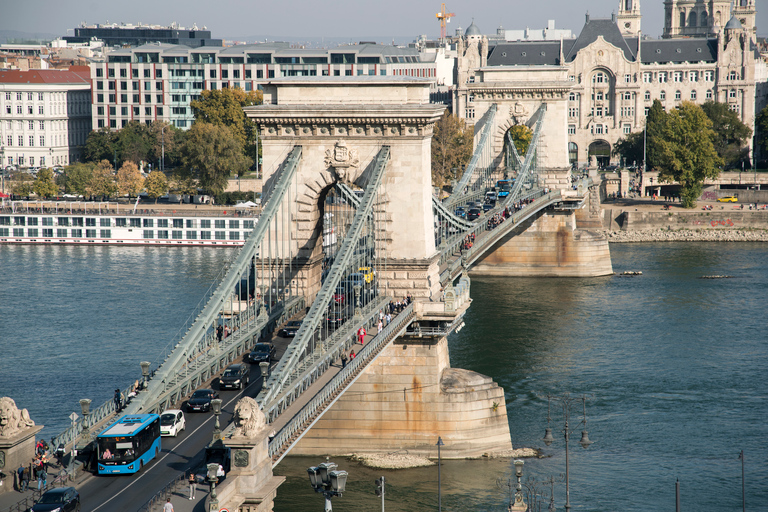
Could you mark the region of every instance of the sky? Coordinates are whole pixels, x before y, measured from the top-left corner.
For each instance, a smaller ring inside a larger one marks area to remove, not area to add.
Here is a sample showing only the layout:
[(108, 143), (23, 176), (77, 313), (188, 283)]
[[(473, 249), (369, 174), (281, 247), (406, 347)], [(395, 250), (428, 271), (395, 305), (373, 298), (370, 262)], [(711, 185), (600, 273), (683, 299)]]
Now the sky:
[[(439, 23), (435, 16), (440, 9), (440, 2), (421, 0), (276, 0), (262, 2), (250, 0), (0, 0), (0, 30), (15, 30), (23, 32), (65, 35), (84, 21), (90, 24), (116, 22), (168, 25), (174, 21), (185, 27), (206, 25), (214, 38), (231, 39), (297, 37), (316, 39), (325, 37), (348, 38), (352, 42), (365, 39), (383, 42), (392, 37), (414, 39), (422, 33), (433, 39), (439, 36)], [(459, 26), (465, 29), (474, 20), (483, 33), (492, 34), (500, 24), (506, 29), (545, 28), (548, 19), (554, 19), (556, 28), (571, 29), (576, 35), (581, 31), (587, 11), (593, 17), (608, 18), (618, 8), (619, 0), (448, 0), (446, 10), (456, 14), (447, 27), (450, 34)], [(661, 36), (663, 20), (663, 0), (641, 0), (642, 31), (653, 38)], [(758, 0), (758, 35), (768, 35), (768, 1)]]

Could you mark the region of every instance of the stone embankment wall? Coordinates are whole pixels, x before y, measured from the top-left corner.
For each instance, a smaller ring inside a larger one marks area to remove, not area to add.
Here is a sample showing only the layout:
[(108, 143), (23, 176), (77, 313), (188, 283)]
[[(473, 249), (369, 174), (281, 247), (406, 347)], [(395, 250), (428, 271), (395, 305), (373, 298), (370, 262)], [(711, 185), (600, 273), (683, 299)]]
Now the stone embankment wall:
[(737, 230), (727, 229), (693, 230), (689, 229), (673, 230), (661, 228), (643, 231), (612, 231), (607, 233), (609, 243), (653, 242), (666, 241), (674, 242), (681, 241), (733, 242), (768, 242), (768, 230)]

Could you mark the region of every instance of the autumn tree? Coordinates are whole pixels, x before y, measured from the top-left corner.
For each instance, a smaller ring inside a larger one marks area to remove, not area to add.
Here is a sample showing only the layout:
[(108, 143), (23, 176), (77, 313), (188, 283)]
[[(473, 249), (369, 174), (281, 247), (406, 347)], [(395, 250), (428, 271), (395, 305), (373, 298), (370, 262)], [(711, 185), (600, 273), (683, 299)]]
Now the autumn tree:
[(699, 105), (685, 101), (666, 115), (666, 120), (660, 124), (661, 131), (654, 135), (653, 141), (658, 160), (659, 179), (668, 182), (677, 182), (680, 186), (681, 205), (687, 208), (695, 207), (697, 198), (701, 195), (704, 179), (715, 179), (720, 173), (719, 167), (723, 161), (718, 155), (713, 142), (717, 137), (712, 128), (712, 122)]
[(146, 189), (147, 195), (151, 198), (155, 199), (155, 203), (157, 203), (157, 199), (168, 192), (168, 184), (166, 176), (162, 172), (155, 170), (150, 173), (148, 177), (144, 181), (144, 185)]
[(261, 91), (247, 91), (237, 88), (225, 88), (227, 89), (208, 90), (202, 91), (199, 99), (192, 101), (191, 105), (196, 123), (201, 122), (225, 126), (230, 129), (234, 137), (238, 139), (246, 156), (254, 160), (258, 158), (258, 151), (256, 125), (247, 118), (243, 110), (244, 107), (261, 104), (263, 100), (263, 95)]
[(462, 167), (467, 165), (472, 155), (473, 147), (473, 129), (467, 126), (463, 120), (451, 114), (446, 111), (442, 117), (435, 124), (431, 145), (432, 167), (432, 182), (433, 186), (441, 187), (452, 180), (458, 178), (457, 173), (461, 173)]
[(522, 124), (518, 124), (511, 127), (508, 132), (520, 157), (524, 159), (533, 137), (533, 131), (526, 125)]
[(243, 154), (243, 148), (239, 138), (235, 136), (229, 127), (196, 121), (186, 135), (182, 153), (184, 166), (197, 178), (199, 185), (215, 195), (222, 192), (226, 188), (228, 177), (233, 173), (240, 175), (245, 172), (253, 162), (250, 158)]
[(63, 182), (64, 190), (66, 194), (71, 194), (84, 196), (88, 194), (88, 188), (93, 177), (93, 170), (95, 166), (93, 163), (83, 163), (77, 162), (65, 167), (64, 171), (60, 178)]
[(49, 198), (58, 195), (59, 189), (55, 182), (53, 172), (50, 168), (43, 168), (37, 173), (37, 177), (34, 182), (32, 187), (34, 192), (38, 197), (45, 198)]
[(115, 195), (118, 189), (115, 179), (115, 174), (111, 163), (107, 160), (101, 160), (93, 170), (92, 177), (86, 189), (87, 194), (91, 196), (102, 197), (111, 197)]
[(116, 177), (117, 189), (120, 195), (136, 196), (143, 189), (144, 180), (138, 167), (135, 163), (126, 160), (117, 172)]
[(10, 182), (10, 190), (13, 195), (28, 197), (33, 191), (33, 180), (31, 175), (25, 172), (18, 171), (11, 173)]
[(174, 169), (174, 170), (169, 183), (171, 190), (180, 194), (193, 195), (197, 193), (197, 181), (192, 174), (189, 169), (182, 166)]
[(716, 136), (714, 142), (715, 148), (718, 154), (723, 160), (725, 169), (741, 167), (742, 162), (749, 162), (749, 153), (748, 142), (752, 134), (752, 130), (742, 122), (737, 113), (731, 110), (727, 104), (711, 101), (707, 101), (701, 106), (707, 116), (712, 122), (712, 128)]

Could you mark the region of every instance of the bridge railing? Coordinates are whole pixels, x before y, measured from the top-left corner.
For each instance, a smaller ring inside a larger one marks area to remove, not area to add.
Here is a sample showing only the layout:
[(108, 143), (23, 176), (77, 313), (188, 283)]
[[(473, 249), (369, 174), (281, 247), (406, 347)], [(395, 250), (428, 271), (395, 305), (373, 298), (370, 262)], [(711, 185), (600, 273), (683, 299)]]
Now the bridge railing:
[(410, 304), (393, 318), (389, 324), (363, 347), (357, 355), (328, 382), (319, 393), (312, 398), (269, 442), (269, 453), (273, 460), (273, 468), (280, 462), (287, 452), (289, 447), (296, 443), (303, 435), (320, 417), (318, 413), (330, 407), (341, 392), (354, 382), (364, 368), (376, 358), (384, 346), (404, 332), (414, 316), (414, 305)]

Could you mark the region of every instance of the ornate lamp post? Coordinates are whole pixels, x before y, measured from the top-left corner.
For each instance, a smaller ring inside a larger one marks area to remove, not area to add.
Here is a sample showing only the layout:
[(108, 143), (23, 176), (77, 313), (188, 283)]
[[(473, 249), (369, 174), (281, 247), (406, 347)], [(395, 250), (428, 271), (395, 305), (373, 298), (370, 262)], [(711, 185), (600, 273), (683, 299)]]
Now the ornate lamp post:
[(89, 420), (89, 411), (91, 400), (86, 398), (79, 400), (79, 402), (83, 416), (83, 428), (81, 436), (81, 447), (85, 447), (90, 443), (91, 439)]
[(142, 382), (140, 387), (143, 389), (147, 388), (149, 377), (149, 368), (151, 364), (152, 363), (144, 361), (140, 363), (140, 364), (142, 371)]
[(341, 470), (337, 470), (337, 464), (330, 462), (326, 462), (314, 467), (307, 468), (307, 470), (311, 485), (315, 491), (324, 495), (325, 499), (325, 512), (332, 512), (331, 498), (337, 496), (341, 497), (345, 489), (348, 472)]
[(221, 431), (220, 426), (219, 417), (222, 411), (222, 400), (218, 398), (211, 400), (211, 408), (215, 418), (213, 437), (212, 441), (221, 440)]
[(259, 363), (262, 379), (262, 389), (267, 389), (267, 380), (269, 376), (269, 369), (270, 363), (266, 361), (263, 361)]
[(216, 463), (208, 463), (207, 466), (207, 476), (209, 481), (211, 485), (211, 489), (209, 507), (209, 511), (214, 512), (219, 512), (219, 504), (216, 493), (215, 488), (218, 478), (217, 473), (219, 465)]
[(354, 284), (353, 287), (355, 295), (355, 307), (354, 316), (356, 317), (360, 317), (361, 315), (360, 302), (360, 297), (361, 285), (359, 284)]
[(585, 405), (587, 397), (584, 395), (580, 397), (572, 397), (567, 393), (560, 396), (547, 395), (548, 403), (548, 412), (547, 421), (548, 423), (543, 440), (547, 446), (551, 445), (554, 440), (550, 426), (551, 418), (550, 414), (552, 400), (559, 402), (563, 406), (564, 420), (564, 430), (566, 470), (565, 476), (566, 488), (566, 499), (565, 508), (566, 512), (570, 512), (569, 475), (569, 439), (571, 432), (569, 425), (571, 406), (581, 401), (583, 406), (583, 419), (577, 426), (583, 424), (584, 428), (580, 442), (579, 442), (584, 449), (588, 448), (593, 442), (589, 440), (587, 430), (586, 407)]

